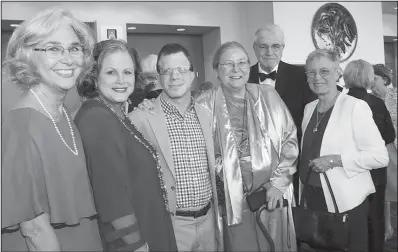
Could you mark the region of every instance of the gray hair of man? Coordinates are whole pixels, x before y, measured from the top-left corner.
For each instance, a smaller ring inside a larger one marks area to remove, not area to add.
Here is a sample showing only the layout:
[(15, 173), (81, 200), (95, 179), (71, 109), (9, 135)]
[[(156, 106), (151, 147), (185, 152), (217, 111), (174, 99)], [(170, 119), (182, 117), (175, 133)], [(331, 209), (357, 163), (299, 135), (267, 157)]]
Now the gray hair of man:
[(147, 72), (152, 72), (157, 73), (156, 63), (157, 63), (158, 56), (154, 54), (149, 54), (149, 55), (143, 58), (140, 63), (142, 72), (144, 73)]
[(260, 39), (262, 34), (265, 32), (271, 33), (278, 37), (283, 43), (284, 45), (284, 33), (282, 29), (277, 25), (273, 24), (265, 24), (264, 26), (260, 28), (255, 32), (253, 41), (253, 45)]
[(343, 76), (346, 88), (352, 88), (357, 87), (361, 88), (368, 89), (372, 88), (374, 84), (374, 78), (375, 78), (373, 66), (368, 62), (364, 60), (360, 59), (358, 60), (354, 60), (348, 63), (346, 67), (345, 68)]

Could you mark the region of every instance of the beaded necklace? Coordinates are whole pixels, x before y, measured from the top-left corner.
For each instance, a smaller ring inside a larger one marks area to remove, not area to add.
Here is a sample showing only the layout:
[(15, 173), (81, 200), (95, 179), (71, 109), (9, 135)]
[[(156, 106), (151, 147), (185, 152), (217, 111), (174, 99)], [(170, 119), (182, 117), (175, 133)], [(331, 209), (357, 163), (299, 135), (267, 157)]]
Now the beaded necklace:
[[(169, 204), (167, 192), (163, 178), (163, 173), (160, 166), (159, 157), (155, 149), (152, 145), (144, 136), (139, 130), (133, 123), (129, 117), (127, 116), (126, 112), (122, 110), (122, 112), (125, 117), (133, 128), (140, 134), (140, 137), (139, 137), (128, 127), (124, 121), (110, 104), (109, 104), (99, 96), (96, 98), (102, 103), (110, 110), (114, 113), (122, 125), (126, 128), (132, 137), (133, 137), (147, 149), (150, 153), (154, 160), (155, 160), (157, 169), (157, 173), (160, 183), (162, 194), (167, 212), (169, 212)], [(141, 136), (145, 141), (145, 142), (140, 138)]]
[(52, 116), (45, 107), (40, 99), (35, 92), (31, 89), (30, 90), (30, 91), (34, 96), (41, 106), (51, 120), (53, 124), (56, 131), (64, 144), (73, 154), (77, 156), (78, 154), (78, 152), (74, 135), (74, 132), (69, 118), (67, 114), (63, 105), (62, 106), (63, 113), (65, 114), (70, 130), (73, 144), (74, 150), (70, 147), (69, 146), (66, 142), (58, 128), (55, 121)]

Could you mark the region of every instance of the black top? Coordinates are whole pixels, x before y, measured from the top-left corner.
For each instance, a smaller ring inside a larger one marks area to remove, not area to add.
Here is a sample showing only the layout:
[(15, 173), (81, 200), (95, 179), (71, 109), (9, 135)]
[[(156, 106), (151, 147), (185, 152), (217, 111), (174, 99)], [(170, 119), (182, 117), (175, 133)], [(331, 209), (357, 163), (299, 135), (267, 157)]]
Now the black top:
[[(309, 164), (310, 160), (320, 157), (320, 151), (322, 143), (324, 133), (334, 106), (333, 106), (323, 113), (318, 113), (318, 120), (319, 124), (315, 133), (314, 130), (317, 124), (317, 107), (314, 111), (303, 136), (303, 142), (301, 156), (299, 166), (299, 177), (304, 184), (308, 173), (310, 169)], [(316, 172), (311, 172), (308, 182), (309, 185), (316, 187), (322, 187), (320, 179), (320, 174)]]
[(170, 214), (166, 209), (167, 201), (162, 174), (152, 154), (154, 150), (133, 125), (127, 119), (123, 121), (129, 130), (125, 128), (116, 115), (102, 103), (97, 100), (89, 100), (84, 103), (75, 117), (75, 123), (80, 132), (85, 152), (90, 179), (92, 185), (95, 203), (99, 218), (100, 231), (103, 237), (106, 251), (115, 251), (119, 249), (125, 249), (129, 247), (120, 237), (116, 240), (105, 238), (114, 233), (119, 235), (123, 233), (113, 229), (111, 222), (127, 215), (135, 215), (142, 240), (148, 243), (150, 251), (173, 251), (177, 250)]
[[(352, 96), (365, 101), (369, 106), (373, 114), (373, 118), (386, 145), (390, 143), (394, 142), (396, 134), (394, 128), (391, 117), (382, 99), (379, 98), (368, 93), (365, 89), (361, 88), (350, 88), (347, 94)], [(375, 185), (386, 184), (386, 176), (387, 176), (385, 167), (380, 169), (375, 169), (370, 171), (373, 181)]]
[(136, 107), (146, 98), (146, 99), (150, 99), (157, 98), (162, 91), (162, 89), (148, 91), (144, 90), (146, 89), (136, 88), (133, 93), (129, 97), (131, 104), (129, 104), (128, 112), (130, 112)]

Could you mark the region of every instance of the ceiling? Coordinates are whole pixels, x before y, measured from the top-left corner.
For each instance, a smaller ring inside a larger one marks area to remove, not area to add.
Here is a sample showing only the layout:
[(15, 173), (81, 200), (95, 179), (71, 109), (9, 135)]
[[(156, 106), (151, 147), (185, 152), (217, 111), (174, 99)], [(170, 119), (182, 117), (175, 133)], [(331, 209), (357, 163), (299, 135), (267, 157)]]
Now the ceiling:
[(397, 14), (397, 9), (393, 9), (397, 7), (397, 2), (395, 1), (392, 2), (382, 2), (382, 12), (388, 14), (386, 13), (391, 14)]
[[(180, 34), (189, 35), (201, 35), (210, 31), (216, 28), (216, 27), (201, 26), (171, 25), (165, 25), (143, 24), (137, 24), (127, 23), (126, 25), (127, 33), (130, 34), (138, 33), (143, 34), (141, 33), (152, 34), (175, 34), (182, 35)], [(177, 28), (185, 28), (185, 31), (177, 31)], [(135, 30), (127, 29), (129, 27), (136, 27), (136, 29)]]
[[(179, 34), (196, 35), (200, 35), (210, 31), (217, 27), (197, 26), (183, 26), (187, 30), (180, 32), (176, 31), (177, 28), (181, 28), (182, 26), (172, 25), (162, 25), (144, 24), (140, 24), (126, 23), (126, 27), (134, 26), (138, 29), (134, 30), (127, 30), (128, 34), (139, 33), (150, 33), (165, 34), (163, 33), (172, 34)], [(391, 2), (382, 2), (382, 12), (388, 14), (397, 14), (397, 10), (395, 9), (397, 6), (397, 1)], [(1, 32), (13, 31), (15, 29), (9, 25), (11, 24), (18, 24), (22, 22), (22, 20), (1, 20)]]

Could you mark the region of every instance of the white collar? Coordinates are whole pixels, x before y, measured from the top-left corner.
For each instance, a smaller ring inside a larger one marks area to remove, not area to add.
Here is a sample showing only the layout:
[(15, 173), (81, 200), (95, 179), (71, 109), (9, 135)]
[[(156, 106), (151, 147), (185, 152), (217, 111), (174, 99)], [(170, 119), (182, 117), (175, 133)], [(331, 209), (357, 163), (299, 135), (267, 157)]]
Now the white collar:
[(279, 63), (274, 67), (270, 73), (268, 73), (261, 68), (260, 63), (258, 63), (259, 74), (260, 73), (262, 73), (269, 74), (274, 71), (277, 72), (277, 71), (279, 64)]

